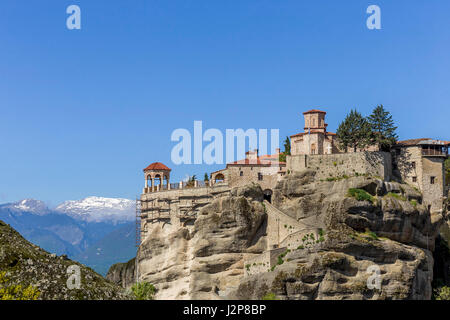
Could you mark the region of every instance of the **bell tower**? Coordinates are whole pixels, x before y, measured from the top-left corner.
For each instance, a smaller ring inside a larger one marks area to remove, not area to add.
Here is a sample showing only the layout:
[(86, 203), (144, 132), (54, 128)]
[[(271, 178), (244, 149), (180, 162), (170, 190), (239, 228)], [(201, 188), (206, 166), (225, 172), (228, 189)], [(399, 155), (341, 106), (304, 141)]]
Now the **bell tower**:
[(303, 113), (304, 117), (305, 124), (304, 128), (305, 132), (309, 132), (309, 129), (313, 130), (316, 132), (321, 132), (326, 133), (326, 129), (328, 125), (328, 124), (325, 123), (325, 118), (326, 112), (320, 110), (314, 109), (313, 109)]

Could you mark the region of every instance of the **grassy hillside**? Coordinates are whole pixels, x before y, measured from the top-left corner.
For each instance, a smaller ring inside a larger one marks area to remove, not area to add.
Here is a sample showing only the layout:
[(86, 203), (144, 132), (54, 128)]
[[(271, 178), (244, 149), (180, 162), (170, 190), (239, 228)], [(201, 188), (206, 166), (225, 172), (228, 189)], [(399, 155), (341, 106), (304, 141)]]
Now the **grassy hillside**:
[[(0, 271), (6, 271), (6, 275), (11, 284), (19, 284), (25, 287), (30, 285), (36, 288), (40, 292), (39, 299), (50, 300), (84, 300), (125, 299), (129, 298), (125, 294), (122, 288), (108, 281), (91, 269), (79, 263), (66, 258), (65, 256), (58, 256), (51, 254), (26, 240), (17, 232), (4, 222), (0, 220)], [(80, 266), (81, 274), (81, 284), (80, 289), (69, 289), (67, 283), (69, 276), (67, 272), (68, 268), (73, 265)]]

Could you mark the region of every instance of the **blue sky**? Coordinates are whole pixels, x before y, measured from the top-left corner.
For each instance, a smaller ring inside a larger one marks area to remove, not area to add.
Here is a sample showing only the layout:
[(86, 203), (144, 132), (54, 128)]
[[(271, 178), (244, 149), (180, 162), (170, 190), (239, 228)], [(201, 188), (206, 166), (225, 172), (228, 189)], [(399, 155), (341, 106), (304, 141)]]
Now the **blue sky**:
[[(193, 129), (193, 120), (202, 120), (204, 128), (279, 128), (281, 138), (302, 131), (302, 112), (312, 108), (320, 108), (326, 111), (330, 131), (334, 131), (352, 107), (367, 115), (378, 104), (382, 104), (394, 115), (400, 139), (427, 137), (449, 140), (450, 96), (450, 1), (387, 1), (215, 0), (178, 1), (164, 0), (103, 1), (3, 0), (0, 5), (0, 203), (27, 198), (41, 199), (53, 206), (64, 200), (83, 198), (90, 195), (133, 198), (141, 192), (144, 181), (142, 169), (153, 161), (160, 161), (172, 168), (172, 181), (180, 181), (187, 173), (201, 176), (222, 166), (190, 165), (175, 166), (170, 160), (172, 130), (179, 128)], [(66, 8), (72, 4), (80, 5), (82, 15), (82, 30), (66, 29)], [(366, 9), (371, 3), (381, 7), (382, 30), (368, 30)]]

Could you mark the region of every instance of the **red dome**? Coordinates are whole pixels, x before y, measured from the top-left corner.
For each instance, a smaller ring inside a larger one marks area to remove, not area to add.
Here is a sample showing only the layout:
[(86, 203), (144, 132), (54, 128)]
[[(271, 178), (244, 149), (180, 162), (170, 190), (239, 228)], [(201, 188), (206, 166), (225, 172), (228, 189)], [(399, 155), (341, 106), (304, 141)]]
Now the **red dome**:
[(165, 165), (159, 162), (156, 162), (149, 165), (149, 166), (144, 169), (144, 171), (150, 170), (165, 171), (170, 171), (172, 170)]

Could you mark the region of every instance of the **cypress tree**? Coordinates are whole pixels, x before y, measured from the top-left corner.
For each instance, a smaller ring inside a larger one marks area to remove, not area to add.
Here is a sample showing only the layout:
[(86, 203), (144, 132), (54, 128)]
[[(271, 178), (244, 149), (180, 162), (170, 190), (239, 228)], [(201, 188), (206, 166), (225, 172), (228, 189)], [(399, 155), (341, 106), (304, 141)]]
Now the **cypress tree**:
[(397, 128), (395, 125), (390, 112), (384, 109), (383, 105), (379, 105), (374, 109), (372, 113), (367, 119), (370, 125), (372, 133), (371, 142), (378, 145), (379, 149), (383, 151), (390, 151), (391, 147), (396, 143), (398, 137), (395, 132)]
[(282, 162), (286, 162), (286, 157), (287, 155), (291, 155), (291, 149), (290, 151), (291, 146), (289, 137), (286, 137), (285, 141), (284, 142), (284, 152), (280, 153), (279, 157), (279, 161)]

